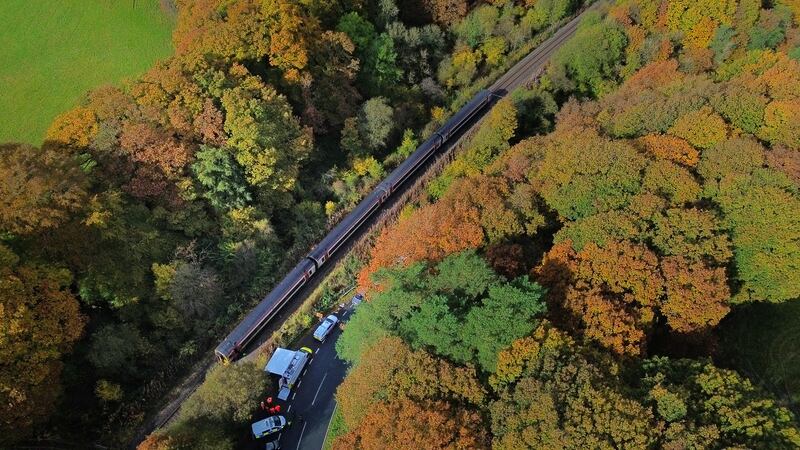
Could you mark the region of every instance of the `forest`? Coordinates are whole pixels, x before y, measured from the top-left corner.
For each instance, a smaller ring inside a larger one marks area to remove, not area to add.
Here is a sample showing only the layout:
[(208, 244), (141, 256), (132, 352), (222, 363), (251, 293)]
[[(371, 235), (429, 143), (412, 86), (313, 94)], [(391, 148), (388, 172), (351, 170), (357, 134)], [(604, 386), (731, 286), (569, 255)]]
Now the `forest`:
[[(537, 84), (502, 101), (491, 112), (469, 144), (395, 224), (380, 231), (358, 281), (368, 298), (347, 325), (336, 349), (354, 366), (336, 393), (342, 425), (334, 449), (492, 448), (497, 449), (546, 448), (799, 448), (797, 366), (778, 375), (765, 373), (769, 366), (751, 367), (753, 353), (769, 354), (789, 368), (796, 360), (800, 282), (800, 12), (797, 2), (645, 0), (619, 0), (585, 16), (575, 36), (560, 49)], [(780, 351), (758, 327), (783, 326)], [(768, 377), (785, 377), (775, 386)]]
[[(332, 225), (471, 95), (522, 54), (532, 37), (577, 11), (581, 2), (569, 0), (495, 1), (474, 5), (464, 0), (235, 0), (178, 0), (172, 57), (161, 60), (140, 77), (118, 85), (100, 86), (87, 92), (77, 106), (61, 113), (50, 125), (41, 146), (12, 142), (0, 144), (0, 397), (0, 447), (17, 444), (125, 446), (173, 386), (209, 353), (216, 343)], [(197, 395), (211, 394), (218, 407), (203, 410), (203, 400), (191, 401), (171, 436), (154, 436), (161, 448), (233, 448), (238, 432), (233, 426), (247, 420), (250, 398), (222, 399), (213, 382), (249, 385), (255, 395), (264, 382), (262, 370), (247, 366), (213, 372)], [(198, 423), (205, 432), (192, 433)]]
[[(333, 449), (498, 448), (800, 448), (800, 354), (800, 124), (800, 5), (791, 0), (615, 0), (587, 14), (574, 37), (559, 50), (538, 82), (499, 101), (452, 163), (376, 237), (366, 258), (347, 267), (366, 298), (335, 345), (338, 353), (353, 366), (336, 393), (339, 426)], [(576, 0), (178, 0), (173, 54), (130, 83), (96, 88), (52, 123), (42, 145), (0, 144), (0, 446), (36, 440), (124, 446), (162, 398), (316, 241), (455, 110), (526, 52), (530, 41), (585, 6)], [(234, 449), (267, 382), (260, 367), (250, 363), (214, 368), (169, 428), (148, 436), (139, 449)]]

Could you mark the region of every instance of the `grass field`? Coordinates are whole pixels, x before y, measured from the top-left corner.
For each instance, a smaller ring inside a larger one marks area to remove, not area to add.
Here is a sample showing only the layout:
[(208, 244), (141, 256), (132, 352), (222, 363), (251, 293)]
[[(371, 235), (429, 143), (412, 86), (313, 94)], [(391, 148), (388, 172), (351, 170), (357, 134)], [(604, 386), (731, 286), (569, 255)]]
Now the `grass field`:
[(49, 125), (57, 115), (75, 105), (86, 91), (103, 84), (118, 83), (125, 79), (141, 74), (157, 60), (168, 56), (172, 53), (171, 34), (174, 20), (161, 9), (159, 0), (1, 0), (0, 5), (0, 105), (0, 142), (19, 141), (40, 144)]
[(745, 374), (756, 383), (774, 393), (796, 412), (800, 413), (800, 299), (779, 304), (754, 304), (735, 311), (720, 324), (721, 348), (721, 362), (736, 369)]

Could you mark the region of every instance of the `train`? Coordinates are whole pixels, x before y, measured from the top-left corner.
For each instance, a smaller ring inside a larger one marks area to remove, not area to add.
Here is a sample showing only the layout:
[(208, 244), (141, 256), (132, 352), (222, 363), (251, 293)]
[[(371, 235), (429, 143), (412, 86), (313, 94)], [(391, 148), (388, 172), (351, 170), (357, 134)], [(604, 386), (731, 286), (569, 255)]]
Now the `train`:
[(220, 362), (227, 364), (240, 356), (246, 346), (280, 310), (331, 258), (363, 224), (380, 211), (382, 205), (408, 180), (447, 142), (454, 136), (481, 111), (489, 105), (496, 94), (489, 90), (482, 90), (477, 94), (442, 126), (438, 129), (372, 191), (297, 264), (285, 277), (230, 333), (215, 349), (215, 355)]

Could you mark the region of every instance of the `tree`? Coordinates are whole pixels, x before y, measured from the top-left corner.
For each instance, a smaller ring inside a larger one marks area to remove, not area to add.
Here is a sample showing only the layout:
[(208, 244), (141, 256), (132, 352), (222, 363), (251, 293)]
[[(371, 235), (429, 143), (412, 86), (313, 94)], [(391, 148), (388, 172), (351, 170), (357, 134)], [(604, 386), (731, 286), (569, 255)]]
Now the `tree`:
[(395, 226), (384, 228), (378, 237), (372, 250), (370, 262), (359, 274), (359, 287), (363, 288), (373, 285), (369, 277), (380, 268), (398, 265), (405, 266), (421, 260), (438, 261), (450, 254), (472, 248), (477, 248), (484, 242), (484, 232), (479, 222), (479, 211), (470, 205), (454, 204), (444, 199), (437, 204), (424, 206), (416, 210), (408, 217), (400, 219)]
[(127, 377), (137, 379), (142, 377), (140, 369), (143, 361), (153, 350), (146, 339), (134, 324), (124, 323), (120, 324), (106, 324), (94, 332), (91, 337), (91, 350), (88, 359), (101, 376), (116, 377)]
[[(341, 408), (343, 418), (349, 429), (353, 429), (361, 423), (371, 407), (380, 401), (447, 399), (463, 404), (478, 405), (485, 400), (486, 392), (478, 380), (476, 370), (471, 366), (458, 366), (421, 350), (412, 351), (401, 339), (393, 336), (387, 336), (374, 339), (365, 343), (367, 347), (361, 358), (337, 390), (336, 398)], [(349, 326), (344, 333), (350, 333)]]
[(86, 148), (92, 142), (99, 130), (96, 116), (91, 109), (84, 107), (77, 107), (62, 114), (55, 119), (49, 128), (46, 137), (46, 141), (52, 141), (62, 146), (78, 149)]
[(520, 277), (510, 284), (497, 284), (490, 286), (488, 295), (479, 306), (471, 308), (466, 317), (461, 334), (465, 345), (472, 348), (479, 366), (488, 372), (494, 372), (498, 353), (516, 339), (529, 333), (535, 328), (536, 322), (534, 318), (545, 312), (546, 308), (543, 302), (545, 290), (536, 283), (532, 283), (525, 277)]
[[(545, 321), (530, 337), (523, 338), (503, 354), (504, 380), (516, 382), (508, 387), (503, 382), (497, 399), (490, 407), (494, 437), (493, 445), (502, 448), (642, 448), (655, 444), (658, 434), (658, 426), (650, 410), (629, 393), (625, 386), (620, 385), (617, 364), (607, 357), (576, 344), (574, 340)], [(504, 370), (514, 368), (513, 374)]]
[[(793, 448), (800, 444), (800, 432), (794, 423), (793, 415), (786, 409), (776, 405), (774, 400), (768, 398), (747, 380), (734, 371), (718, 368), (707, 362), (683, 359), (673, 360), (663, 357), (657, 357), (643, 362), (641, 369), (642, 389), (646, 394), (646, 399), (657, 405), (655, 409), (660, 415), (674, 424), (669, 426), (674, 429), (681, 425), (686, 430), (702, 430), (706, 427), (714, 437), (706, 446), (741, 446), (746, 447)], [(684, 402), (686, 414), (674, 414), (675, 408), (669, 407), (664, 398), (666, 393), (671, 393), (673, 400)], [(672, 445), (678, 445), (683, 436), (677, 436)], [(668, 433), (664, 441), (672, 441)]]
[(186, 317), (194, 319), (210, 319), (218, 309), (224, 293), (220, 278), (216, 271), (212, 268), (204, 265), (197, 259), (190, 259), (186, 261), (178, 261), (169, 288), (170, 296), (176, 306)]
[(288, 102), (271, 87), (264, 84), (256, 77), (246, 74), (246, 69), (234, 66), (233, 72), (241, 77), (238, 85), (224, 91), (222, 98), (222, 105), (225, 112), (224, 130), (230, 135), (227, 143), (233, 151), (236, 160), (244, 170), (247, 181), (253, 186), (264, 189), (265, 193), (288, 191), (295, 185), (299, 164), (308, 154), (312, 145), (310, 131), (301, 127), (297, 119), (293, 116)]
[(654, 227), (650, 234), (653, 246), (664, 255), (671, 256), (678, 256), (694, 261), (708, 260), (714, 265), (725, 266), (732, 255), (730, 240), (715, 212), (695, 208), (687, 209), (671, 208), (666, 210), (654, 217), (653, 222)]
[(481, 425), (480, 418), (477, 412), (462, 408), (457, 408), (443, 401), (428, 401), (420, 403), (402, 400), (397, 402), (377, 403), (370, 411), (359, 426), (334, 442), (333, 449), (352, 449), (375, 450), (390, 448), (408, 450), (422, 448), (436, 449), (455, 448), (460, 449), (484, 447), (488, 445), (486, 431)]
[(590, 242), (578, 253), (571, 252), (571, 241), (565, 241), (552, 248), (537, 271), (541, 282), (550, 289), (551, 301), (564, 306), (586, 337), (617, 353), (637, 355), (642, 351), (646, 336), (652, 327), (663, 290), (664, 279), (659, 270), (657, 256), (643, 245), (622, 241), (609, 241), (602, 248)]
[(586, 17), (582, 22), (575, 36), (564, 44), (553, 57), (548, 70), (548, 76), (553, 79), (557, 87), (567, 90), (574, 90), (582, 95), (599, 96), (609, 91), (616, 77), (616, 66), (622, 60), (624, 48), (627, 44), (627, 38), (621, 27), (612, 21), (602, 21), (597, 13)]
[(434, 197), (442, 197), (455, 179), (466, 176), (474, 176), (485, 170), (498, 155), (509, 148), (509, 142), (513, 137), (517, 127), (517, 110), (513, 102), (508, 99), (503, 99), (494, 106), (467, 145), (467, 151), (459, 155), (454, 162), (447, 166), (441, 175), (437, 177), (428, 189)]
[(625, 142), (608, 140), (601, 137), (593, 131), (577, 131), (558, 133), (547, 138), (545, 154), (537, 169), (528, 176), (540, 184), (540, 192), (545, 201), (563, 217), (573, 220), (601, 212), (624, 207), (641, 188), (641, 173), (647, 161), (637, 151)]
[[(385, 288), (371, 300), (367, 318), (355, 320), (356, 330), (372, 330), (378, 336), (388, 333), (398, 334), (415, 348), (425, 348), (458, 363), (476, 363), (485, 371), (492, 372), (495, 366), (497, 353), (515, 339), (533, 331), (537, 319), (545, 310), (542, 287), (524, 277), (508, 282), (501, 281), (482, 259), (472, 251), (449, 256), (435, 266), (435, 275), (425, 275), (423, 264), (416, 264), (405, 269), (399, 268), (379, 272), (375, 278)], [(342, 338), (343, 351), (352, 346), (352, 337), (346, 336)], [(459, 282), (466, 277), (470, 282)], [(364, 334), (357, 333), (362, 339)]]
[(769, 103), (764, 110), (764, 124), (758, 132), (758, 136), (773, 144), (782, 144), (794, 149), (800, 149), (800, 126), (797, 125), (800, 120), (800, 101), (783, 101), (777, 100)]
[(0, 428), (4, 432), (0, 442), (10, 443), (29, 435), (34, 427), (49, 417), (61, 392), (61, 358), (72, 350), (74, 344), (82, 335), (85, 319), (80, 313), (78, 302), (69, 289), (73, 277), (68, 270), (52, 267), (20, 264), (19, 258), (7, 247), (0, 243), (0, 344), (0, 401)]
[(657, 158), (669, 160), (673, 162), (689, 166), (695, 166), (699, 160), (699, 152), (695, 149), (686, 141), (677, 137), (668, 135), (652, 134), (648, 134), (637, 141), (643, 146), (645, 151)]
[(467, 14), (468, 6), (466, 0), (424, 0), (422, 5), (431, 16), (435, 22), (443, 26), (450, 26), (455, 24), (463, 18)]
[(138, 446), (136, 450), (189, 450), (193, 449), (204, 450), (231, 450), (235, 448), (234, 440), (226, 432), (223, 424), (203, 419), (180, 422), (164, 430), (155, 432), (151, 434)]
[(506, 450), (525, 448), (532, 448), (555, 449), (566, 448), (567, 443), (559, 424), (560, 419), (552, 394), (537, 380), (530, 378), (526, 378), (517, 383), (512, 393), (508, 392), (501, 394), (500, 400), (493, 402), (490, 408), (492, 420), (493, 449)]
[(364, 72), (368, 78), (368, 85), (372, 92), (381, 92), (385, 89), (390, 88), (394, 82), (399, 81), (402, 76), (402, 71), (397, 65), (397, 55), (393, 39), (386, 33), (380, 33), (372, 42), (364, 63)]
[(62, 224), (83, 208), (86, 198), (87, 181), (76, 161), (70, 156), (51, 146), (45, 146), (42, 150), (23, 144), (0, 144), (0, 227), (3, 231), (18, 234), (30, 234), (40, 231), (54, 228)]
[(267, 389), (269, 381), (264, 371), (251, 362), (242, 362), (237, 364), (225, 366), (221, 365), (214, 366), (208, 373), (204, 382), (184, 403), (177, 418), (179, 424), (194, 419), (208, 419), (225, 423), (242, 424), (250, 420), (252, 411), (257, 405), (259, 400)]
[(376, 97), (368, 100), (364, 103), (359, 114), (359, 132), (364, 142), (372, 149), (378, 149), (386, 146), (388, 138), (394, 127), (393, 114), (393, 110), (389, 105), (387, 99), (383, 97)]
[(360, 16), (357, 12), (353, 11), (346, 14), (341, 17), (337, 26), (337, 31), (346, 33), (355, 46), (356, 53), (362, 61), (365, 54), (366, 55), (369, 48), (376, 35), (375, 29), (372, 23)]
[(730, 309), (728, 305), (730, 294), (724, 268), (711, 268), (700, 262), (689, 262), (682, 257), (668, 257), (663, 260), (661, 265), (665, 283), (666, 297), (660, 311), (666, 316), (668, 325), (674, 330), (681, 333), (701, 332), (706, 331), (717, 325), (722, 318), (726, 316)]
[(196, 161), (192, 164), (192, 169), (198, 182), (206, 189), (203, 195), (215, 209), (223, 211), (245, 207), (251, 200), (251, 196), (247, 189), (242, 170), (233, 159), (229, 151), (219, 148), (202, 146), (200, 151), (196, 154)]
[(687, 170), (671, 162), (662, 160), (651, 162), (647, 165), (642, 182), (642, 188), (645, 190), (661, 196), (668, 200), (671, 204), (678, 205), (694, 202), (699, 198), (701, 191), (701, 187), (692, 174)]
[(741, 284), (734, 298), (737, 302), (758, 300), (776, 302), (797, 298), (800, 293), (800, 267), (793, 263), (800, 255), (800, 199), (795, 193), (795, 187), (789, 187), (791, 182), (783, 177), (775, 177), (775, 173), (762, 170), (754, 174), (749, 180), (734, 176), (722, 182), (717, 200), (721, 205), (724, 216), (724, 223), (730, 228), (738, 280)]
[(670, 134), (683, 138), (695, 147), (702, 149), (707, 149), (712, 147), (726, 138), (727, 134), (727, 126), (724, 120), (718, 115), (708, 106), (704, 106), (699, 110), (688, 113), (680, 117), (669, 130)]

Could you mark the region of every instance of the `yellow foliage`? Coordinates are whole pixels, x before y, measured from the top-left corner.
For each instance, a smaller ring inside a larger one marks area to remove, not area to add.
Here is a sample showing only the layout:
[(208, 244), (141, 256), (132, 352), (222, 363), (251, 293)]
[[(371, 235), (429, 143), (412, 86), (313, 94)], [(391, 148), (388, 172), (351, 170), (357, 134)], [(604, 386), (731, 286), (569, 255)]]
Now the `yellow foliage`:
[(686, 114), (678, 119), (669, 131), (670, 134), (683, 138), (696, 148), (705, 149), (710, 148), (727, 137), (728, 128), (723, 118), (721, 117), (708, 106), (705, 106), (700, 109)]
[(97, 133), (99, 128), (97, 123), (97, 119), (93, 111), (84, 107), (77, 107), (58, 116), (51, 125), (47, 132), (46, 137), (46, 141), (52, 141), (72, 147), (77, 147), (82, 148), (88, 146)]
[(506, 43), (505, 38), (498, 36), (489, 39), (481, 46), (481, 50), (485, 56), (487, 64), (493, 66), (497, 65), (501, 62), (506, 49)]

